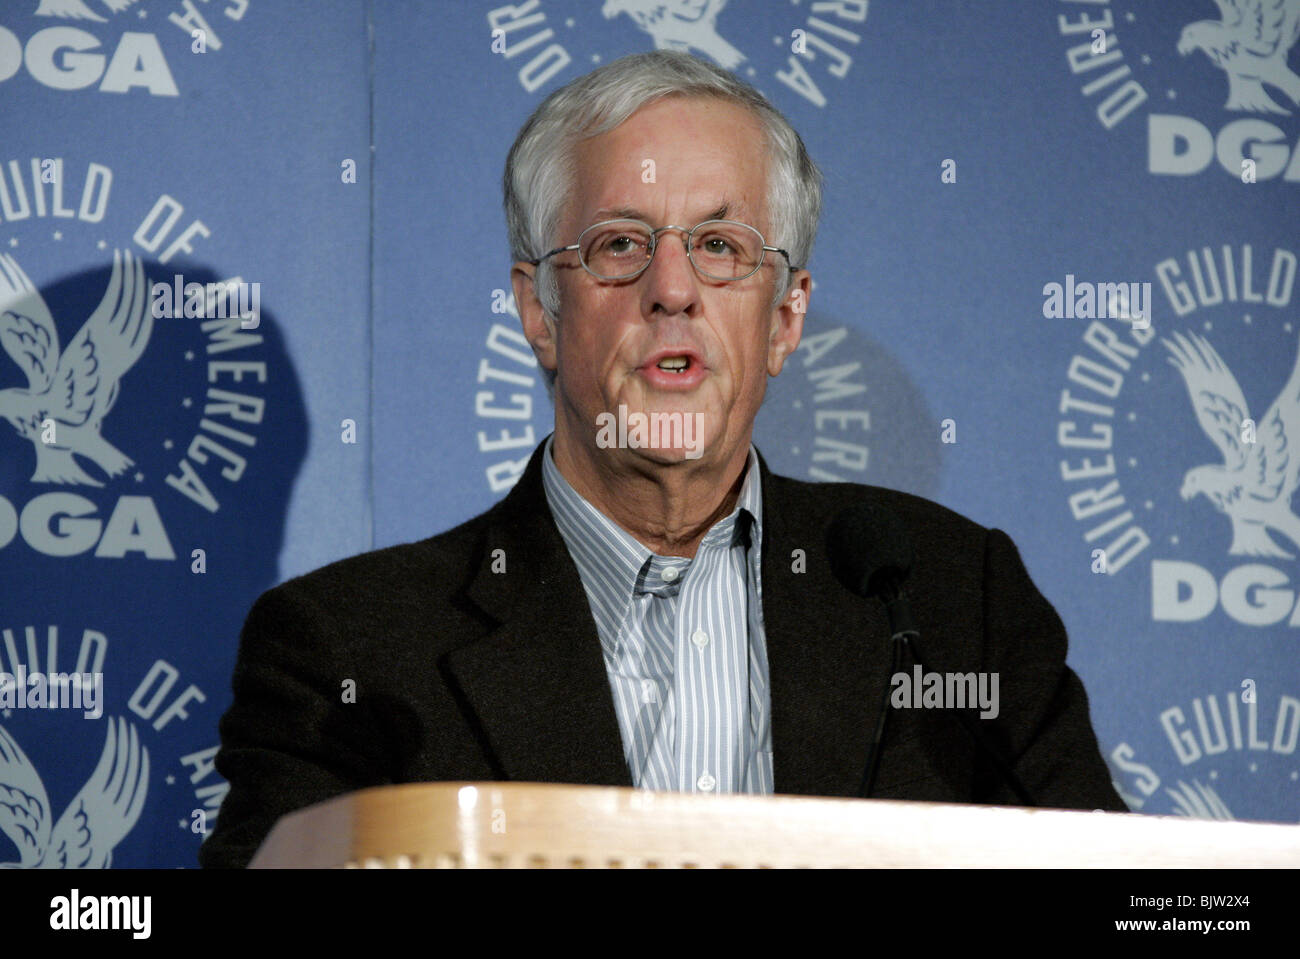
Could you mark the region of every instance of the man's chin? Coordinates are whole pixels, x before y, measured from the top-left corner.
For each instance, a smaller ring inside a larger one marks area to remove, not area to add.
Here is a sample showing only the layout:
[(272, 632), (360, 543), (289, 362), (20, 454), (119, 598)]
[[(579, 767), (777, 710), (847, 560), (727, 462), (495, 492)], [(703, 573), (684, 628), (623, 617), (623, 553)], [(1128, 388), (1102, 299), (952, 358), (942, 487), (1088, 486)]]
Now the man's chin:
[(699, 462), (703, 455), (703, 447), (692, 449), (683, 447), (669, 448), (629, 449), (624, 451), (627, 455), (634, 456), (661, 466), (672, 466)]

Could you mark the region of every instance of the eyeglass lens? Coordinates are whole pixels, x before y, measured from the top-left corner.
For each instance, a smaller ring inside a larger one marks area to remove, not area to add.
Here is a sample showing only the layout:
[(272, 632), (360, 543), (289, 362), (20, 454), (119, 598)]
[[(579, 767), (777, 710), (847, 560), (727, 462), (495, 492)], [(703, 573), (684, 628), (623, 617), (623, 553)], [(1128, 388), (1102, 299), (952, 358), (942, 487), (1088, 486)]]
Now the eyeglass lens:
[[(728, 280), (741, 278), (754, 272), (763, 254), (761, 235), (744, 224), (718, 220), (699, 224), (691, 238), (689, 255), (698, 270), (712, 278)], [(652, 234), (645, 224), (632, 220), (618, 220), (594, 226), (583, 234), (580, 249), (581, 260), (589, 270), (605, 278), (614, 279), (632, 276), (644, 268), (650, 255)], [(661, 233), (657, 240), (662, 241), (666, 235)]]

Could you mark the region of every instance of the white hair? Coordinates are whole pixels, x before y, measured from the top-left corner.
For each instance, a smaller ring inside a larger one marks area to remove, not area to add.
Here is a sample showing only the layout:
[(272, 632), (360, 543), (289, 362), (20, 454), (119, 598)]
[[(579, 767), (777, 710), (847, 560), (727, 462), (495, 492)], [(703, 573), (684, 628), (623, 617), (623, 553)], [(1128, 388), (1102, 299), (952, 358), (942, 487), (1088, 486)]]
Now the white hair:
[[(534, 261), (562, 243), (556, 236), (562, 211), (573, 190), (576, 143), (612, 130), (642, 107), (665, 96), (706, 97), (724, 100), (749, 109), (761, 123), (769, 153), (767, 201), (770, 234), (764, 237), (766, 244), (787, 249), (791, 265), (801, 268), (807, 265), (815, 238), (822, 200), (822, 176), (794, 128), (758, 91), (729, 72), (683, 52), (664, 50), (625, 56), (587, 74), (551, 93), (534, 111), (520, 131), (508, 155), (503, 179), (504, 205), (513, 260)], [(559, 318), (559, 285), (551, 260), (539, 264), (535, 280), (539, 301), (550, 318)], [(769, 308), (775, 310), (788, 292), (792, 272), (783, 269)], [(543, 370), (548, 391), (553, 394), (555, 372)]]

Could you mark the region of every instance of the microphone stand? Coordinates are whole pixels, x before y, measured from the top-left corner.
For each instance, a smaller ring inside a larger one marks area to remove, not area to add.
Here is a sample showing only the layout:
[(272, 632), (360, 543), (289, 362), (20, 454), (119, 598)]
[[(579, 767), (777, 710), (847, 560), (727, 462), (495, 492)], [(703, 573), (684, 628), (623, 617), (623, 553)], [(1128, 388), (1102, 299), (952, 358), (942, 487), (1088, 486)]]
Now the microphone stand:
[[(911, 618), (909, 605), (896, 579), (892, 579), (885, 586), (881, 593), (892, 632), (891, 643), (893, 649), (890, 673), (891, 682), (887, 682), (859, 793), (860, 798), (868, 798), (873, 787), (879, 760), (879, 749), (890, 708), (889, 697), (893, 676), (898, 672), (904, 647), (909, 647), (914, 661), (924, 672), (925, 668), (918, 642), (919, 633)], [(1023, 805), (1033, 807), (1038, 806), (1014, 771), (995, 746), (987, 739), (975, 720), (964, 710), (955, 710), (956, 716), (978, 747), (983, 751)]]

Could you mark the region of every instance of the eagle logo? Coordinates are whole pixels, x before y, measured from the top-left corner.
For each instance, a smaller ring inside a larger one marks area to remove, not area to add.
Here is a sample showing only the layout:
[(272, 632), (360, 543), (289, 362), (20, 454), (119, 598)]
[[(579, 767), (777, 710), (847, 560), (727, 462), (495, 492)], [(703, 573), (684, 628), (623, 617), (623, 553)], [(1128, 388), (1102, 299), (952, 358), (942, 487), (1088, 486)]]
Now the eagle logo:
[(113, 850), (136, 824), (144, 805), (149, 777), (149, 757), (134, 725), (119, 717), (108, 720), (105, 746), (93, 774), (54, 825), (50, 805), (40, 775), (14, 739), (0, 726), (0, 830), (16, 845), (20, 858), (18, 862), (0, 862), (0, 868), (109, 868)]
[(1300, 456), (1290, 450), (1290, 439), (1300, 436), (1300, 354), (1284, 388), (1253, 432), (1246, 425), (1250, 417), (1246, 399), (1237, 381), (1212, 345), (1200, 335), (1173, 333), (1173, 342), (1162, 338), (1172, 364), (1182, 375), (1200, 426), (1223, 455), (1225, 463), (1197, 466), (1186, 473), (1179, 495), (1186, 501), (1201, 493), (1232, 522), (1232, 542), (1228, 553), (1238, 555), (1293, 558), (1268, 535), (1271, 528), (1300, 546), (1300, 521), (1289, 505), (1300, 480)]
[(0, 254), (0, 345), (28, 377), (29, 387), (0, 390), (0, 416), (35, 447), (37, 463), (31, 482), (103, 486), (76, 463), (74, 453), (92, 461), (110, 477), (121, 475), (134, 463), (100, 435), (101, 425), (118, 397), (121, 378), (143, 354), (153, 329), (153, 315), (146, 305), (146, 282), (142, 263), (129, 252), (115, 251), (111, 279), (100, 303), (65, 350), (60, 351), (57, 329), (44, 299), (15, 260), (9, 254)]
[(1205, 786), (1198, 780), (1194, 780), (1194, 788), (1180, 779), (1177, 790), (1165, 789), (1175, 804), (1174, 814), (1199, 819), (1222, 820), (1234, 820), (1235, 818), (1223, 800), (1213, 788)]
[(653, 38), (656, 49), (670, 49), (685, 52), (697, 50), (709, 56), (724, 68), (733, 69), (746, 59), (742, 53), (719, 35), (716, 29), (716, 18), (726, 5), (728, 0), (606, 0), (602, 8), (602, 14), (605, 19), (612, 19), (623, 13), (627, 14), (638, 27)]
[[(101, 22), (107, 22), (105, 18), (86, 5), (86, 0), (40, 0), (40, 4), (35, 12), (36, 16), (46, 16), (64, 19), (85, 19)], [(138, 0), (99, 0), (113, 14), (121, 13), (134, 4)]]
[(1273, 100), (1264, 88), (1264, 83), (1273, 86), (1300, 106), (1300, 75), (1289, 68), (1287, 60), (1290, 51), (1300, 37), (1300, 0), (1214, 0), (1222, 17), (1221, 21), (1199, 21), (1185, 27), (1178, 42), (1177, 51), (1185, 56), (1200, 48), (1228, 76), (1229, 88), (1226, 110), (1290, 114), (1288, 110)]

